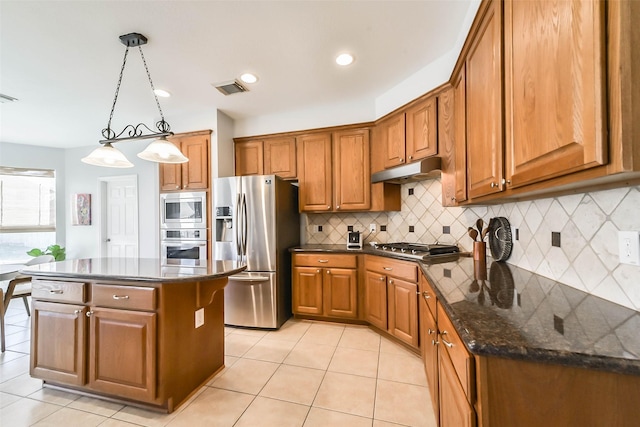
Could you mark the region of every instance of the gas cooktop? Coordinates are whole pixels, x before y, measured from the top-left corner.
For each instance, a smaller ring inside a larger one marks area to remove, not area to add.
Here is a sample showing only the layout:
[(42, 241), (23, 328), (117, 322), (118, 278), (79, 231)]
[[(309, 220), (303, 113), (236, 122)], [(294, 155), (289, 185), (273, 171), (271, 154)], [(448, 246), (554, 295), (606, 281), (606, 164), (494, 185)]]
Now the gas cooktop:
[(385, 252), (394, 253), (392, 254), (411, 259), (424, 260), (430, 260), (436, 257), (446, 255), (456, 254), (460, 251), (457, 245), (449, 245), (434, 243), (436, 244), (409, 243), (405, 242), (398, 242), (394, 243), (375, 244), (374, 249)]

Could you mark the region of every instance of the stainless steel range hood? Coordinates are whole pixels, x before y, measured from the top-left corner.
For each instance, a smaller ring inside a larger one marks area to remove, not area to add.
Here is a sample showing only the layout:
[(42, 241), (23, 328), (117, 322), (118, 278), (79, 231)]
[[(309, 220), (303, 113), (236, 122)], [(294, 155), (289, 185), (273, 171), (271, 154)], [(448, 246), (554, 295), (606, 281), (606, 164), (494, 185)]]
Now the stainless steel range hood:
[(433, 156), (414, 163), (399, 166), (374, 173), (371, 178), (372, 183), (381, 182), (386, 182), (400, 184), (428, 179), (438, 178), (441, 174), (441, 158)]

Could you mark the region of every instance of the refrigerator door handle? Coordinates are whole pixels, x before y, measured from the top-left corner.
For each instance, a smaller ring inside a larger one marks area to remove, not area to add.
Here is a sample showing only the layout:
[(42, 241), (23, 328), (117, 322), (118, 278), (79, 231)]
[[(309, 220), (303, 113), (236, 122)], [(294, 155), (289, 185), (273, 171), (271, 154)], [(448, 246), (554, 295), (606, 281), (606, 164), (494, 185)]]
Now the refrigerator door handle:
[(242, 216), (243, 214), (242, 223), (242, 254), (246, 256), (247, 246), (246, 247), (247, 241), (247, 226), (248, 228), (247, 221), (247, 215), (246, 196), (244, 193), (242, 196)]
[(235, 228), (235, 233), (236, 253), (238, 256), (242, 256), (241, 243), (241, 235), (240, 237), (241, 229), (240, 217), (241, 199), (241, 195), (239, 192), (236, 196), (236, 200), (234, 216)]
[(235, 276), (229, 276), (229, 280), (231, 281), (240, 282), (263, 282), (269, 280), (269, 276), (243, 276), (237, 275)]

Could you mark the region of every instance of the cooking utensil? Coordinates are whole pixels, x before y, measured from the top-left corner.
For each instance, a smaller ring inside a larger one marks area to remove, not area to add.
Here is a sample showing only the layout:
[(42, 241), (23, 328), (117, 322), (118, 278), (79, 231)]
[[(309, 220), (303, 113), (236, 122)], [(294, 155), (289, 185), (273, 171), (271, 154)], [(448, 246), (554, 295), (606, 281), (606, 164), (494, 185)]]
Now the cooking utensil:
[(471, 283), (469, 287), (469, 292), (470, 292), (474, 293), (479, 291), (480, 288), (477, 280), (475, 278)]
[(471, 227), (470, 226), (468, 232), (470, 237), (475, 241), (477, 241), (478, 233), (479, 232)]
[(483, 222), (482, 218), (478, 218), (476, 222), (476, 226), (479, 234), (481, 235), (483, 231), (484, 222)]
[(488, 227), (484, 229), (481, 234), (481, 241), (484, 241), (489, 231), (489, 227)]

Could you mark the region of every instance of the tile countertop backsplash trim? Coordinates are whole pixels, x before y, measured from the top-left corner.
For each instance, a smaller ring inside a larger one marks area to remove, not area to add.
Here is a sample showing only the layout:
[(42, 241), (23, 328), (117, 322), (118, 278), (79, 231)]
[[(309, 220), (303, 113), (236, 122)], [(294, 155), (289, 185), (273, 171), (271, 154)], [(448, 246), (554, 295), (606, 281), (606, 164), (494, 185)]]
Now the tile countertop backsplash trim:
[[(640, 267), (618, 263), (618, 231), (640, 230), (640, 186), (636, 186), (529, 201), (507, 203), (500, 205), (444, 208), (441, 204), (441, 184), (439, 179), (435, 179), (402, 185), (402, 206), (400, 212), (316, 214), (303, 215), (306, 230), (304, 244), (345, 244), (349, 225), (356, 231), (362, 231), (365, 243), (401, 241), (429, 243), (456, 243), (465, 251), (472, 251), (472, 241), (466, 230), (480, 217), (488, 224), (491, 217), (505, 216), (514, 228), (518, 229), (519, 240), (514, 240), (513, 251), (507, 262), (516, 266), (632, 309), (640, 310)], [(561, 232), (561, 247), (551, 246), (551, 232)], [(369, 233), (369, 226), (376, 223), (377, 232)]]

